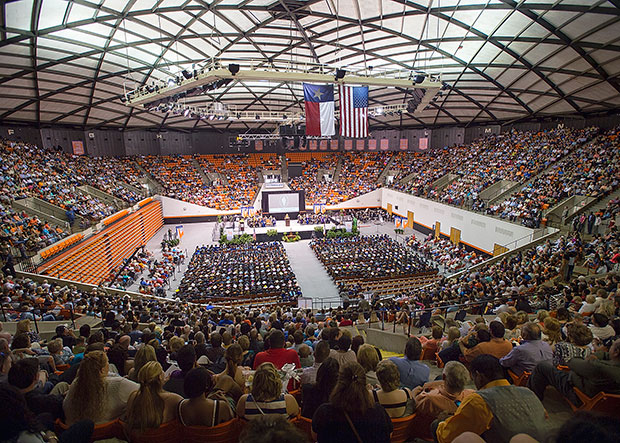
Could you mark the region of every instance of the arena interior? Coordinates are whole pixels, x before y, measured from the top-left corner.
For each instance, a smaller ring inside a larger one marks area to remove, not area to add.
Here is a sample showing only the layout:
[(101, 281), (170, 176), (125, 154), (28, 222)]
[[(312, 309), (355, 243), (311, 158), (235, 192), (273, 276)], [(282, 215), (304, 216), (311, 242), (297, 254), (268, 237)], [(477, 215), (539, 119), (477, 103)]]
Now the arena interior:
[(1, 442), (256, 442), (618, 442), (620, 431), (620, 1), (605, 0), (0, 0), (0, 434)]

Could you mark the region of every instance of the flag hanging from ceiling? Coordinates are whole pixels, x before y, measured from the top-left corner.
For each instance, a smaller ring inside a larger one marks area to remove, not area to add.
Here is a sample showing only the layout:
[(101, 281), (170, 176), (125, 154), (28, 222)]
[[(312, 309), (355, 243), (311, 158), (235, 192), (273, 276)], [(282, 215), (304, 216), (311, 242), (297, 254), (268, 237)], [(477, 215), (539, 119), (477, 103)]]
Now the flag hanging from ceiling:
[(316, 85), (303, 83), (304, 92), (306, 123), (306, 135), (311, 136), (335, 136), (334, 97), (333, 85)]
[(364, 138), (368, 136), (368, 86), (357, 87), (341, 85), (339, 86), (340, 100), (340, 135), (344, 137)]

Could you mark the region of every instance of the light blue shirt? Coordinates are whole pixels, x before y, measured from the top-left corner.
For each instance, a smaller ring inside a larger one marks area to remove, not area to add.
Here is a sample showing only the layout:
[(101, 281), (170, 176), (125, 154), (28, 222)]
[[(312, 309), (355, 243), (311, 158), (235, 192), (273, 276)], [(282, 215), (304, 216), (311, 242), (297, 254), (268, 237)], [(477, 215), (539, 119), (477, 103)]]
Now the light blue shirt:
[(430, 368), (419, 360), (410, 360), (405, 357), (392, 357), (388, 359), (395, 363), (400, 373), (400, 382), (401, 386), (412, 389), (418, 386), (421, 386), (428, 381), (430, 373)]

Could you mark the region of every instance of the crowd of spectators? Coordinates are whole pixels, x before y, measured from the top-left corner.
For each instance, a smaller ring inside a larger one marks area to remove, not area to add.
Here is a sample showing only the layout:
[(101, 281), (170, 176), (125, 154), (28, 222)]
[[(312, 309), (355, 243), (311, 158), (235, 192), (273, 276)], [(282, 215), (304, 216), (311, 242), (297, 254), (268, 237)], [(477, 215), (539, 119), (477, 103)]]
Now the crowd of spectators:
[(147, 259), (148, 271), (148, 275), (140, 279), (139, 285), (138, 289), (140, 293), (154, 295), (161, 297), (166, 297), (166, 286), (170, 287), (170, 279), (175, 277), (176, 268), (185, 262), (185, 253), (182, 249), (175, 247), (169, 247), (166, 243), (162, 243), (162, 249), (161, 258), (157, 260), (152, 256), (144, 257)]
[(447, 239), (435, 238), (432, 233), (423, 241), (417, 240), (414, 235), (407, 241), (407, 245), (419, 253), (427, 259), (441, 265), (443, 271), (449, 274), (455, 273), (474, 265), (480, 263), (486, 259), (485, 254), (467, 250), (462, 244), (456, 245)]
[(323, 177), (318, 176), (319, 170), (325, 171), (330, 175), (332, 181), (339, 158), (338, 153), (288, 153), (286, 162), (290, 163), (296, 161), (300, 162), (302, 167), (301, 175), (297, 177), (293, 177), (289, 179), (289, 184), (292, 189), (299, 190), (304, 190), (306, 201), (310, 204), (315, 204), (324, 203), (325, 198), (324, 194), (328, 191), (330, 186), (328, 181)]
[[(438, 441), (449, 441), (465, 431), (483, 434), (525, 432), (542, 442), (547, 424), (541, 411), (546, 386), (553, 385), (570, 401), (579, 406), (573, 386), (592, 397), (598, 392), (620, 393), (616, 365), (620, 358), (619, 277), (613, 274), (597, 279), (571, 278), (572, 268), (596, 252), (609, 271), (620, 259), (618, 231), (614, 227), (584, 242), (577, 231), (450, 280), (442, 280), (401, 300), (371, 307), (380, 310), (359, 315), (352, 309), (327, 312), (294, 311), (289, 308), (213, 309), (158, 299), (140, 300), (106, 294), (98, 288), (87, 294), (75, 288), (6, 277), (1, 281), (7, 320), (22, 320), (14, 337), (0, 331), (0, 339), (6, 339), (11, 363), (0, 362), (7, 385), (0, 386), (24, 396), (25, 406), (35, 414), (48, 413), (70, 425), (84, 419), (101, 423), (121, 417), (137, 433), (176, 419), (187, 425), (213, 426), (238, 415), (251, 422), (265, 415), (296, 416), (299, 412), (310, 419), (319, 441), (348, 438), (346, 411), (357, 432), (373, 436), (374, 441), (388, 441), (393, 418), (412, 416), (425, 417), (425, 425), (440, 417), (432, 428)], [(197, 248), (194, 281), (208, 281), (200, 272), (219, 278), (232, 285), (275, 276), (284, 271), (277, 257), (284, 257), (281, 244)], [(402, 357), (383, 359), (376, 349), (349, 335), (345, 326), (377, 321), (377, 312), (389, 321), (408, 320), (408, 312), (421, 307), (432, 309), (431, 333), (409, 338)], [(313, 241), (318, 256), (334, 264), (373, 260), (372, 269), (402, 269), (385, 259), (394, 257), (402, 266), (409, 262), (396, 246), (382, 237)], [(45, 344), (32, 329), (32, 320), (66, 319), (72, 310), (77, 317), (98, 313), (104, 317), (104, 332), (72, 334), (64, 326)], [(494, 424), (503, 411), (491, 408), (499, 395), (509, 395), (525, 426), (512, 424), (509, 431)], [(429, 380), (428, 366), (419, 361), (421, 355), (432, 356), (436, 352), (446, 365), (441, 382)], [(279, 370), (287, 362), (303, 371), (301, 400), (289, 394), (296, 385)], [(461, 322), (446, 317), (453, 303), (462, 303), (469, 313), (488, 315)], [(504, 369), (519, 377), (529, 372), (529, 389), (510, 392)], [(144, 413), (147, 393), (161, 400), (161, 406)], [(112, 393), (103, 397), (82, 395), (100, 385)], [(468, 372), (461, 361), (467, 364), (477, 391), (467, 390)], [(195, 297), (208, 293), (209, 287), (193, 288)], [(567, 364), (569, 371), (557, 371), (556, 364)], [(170, 379), (164, 383), (161, 375), (169, 369)], [(352, 400), (364, 407), (347, 409)], [(137, 322), (149, 324), (139, 332)], [(223, 286), (215, 288), (218, 294), (226, 292)], [(614, 213), (612, 201), (607, 212)], [(80, 383), (86, 379), (90, 390)], [(445, 420), (442, 413), (454, 414)]]
[(206, 206), (224, 210), (242, 207), (252, 206), (258, 189), (258, 177), (259, 171), (252, 167), (247, 154), (235, 154), (231, 155), (202, 155), (197, 158), (200, 165), (206, 173), (210, 173), (223, 174), (228, 184), (224, 184), (224, 180), (217, 179), (213, 187), (207, 190), (210, 199), (206, 202)]
[(523, 223), (529, 226), (538, 227), (542, 219), (544, 210), (552, 207), (564, 199), (573, 195), (582, 195), (599, 198), (610, 193), (619, 186), (618, 175), (619, 142), (617, 136), (619, 129), (615, 129), (599, 136), (590, 142), (580, 144), (561, 160), (554, 164), (540, 175), (507, 199), (486, 209), (487, 213)]
[(138, 279), (149, 266), (153, 259), (153, 254), (145, 248), (143, 247), (130, 258), (123, 261), (123, 263), (113, 270), (110, 274), (109, 278), (102, 282), (104, 286), (116, 289), (127, 289)]
[(584, 130), (558, 129), (536, 133), (515, 131), (489, 136), (469, 145), (462, 154), (458, 152), (450, 172), (459, 176), (440, 192), (431, 192), (430, 197), (446, 203), (478, 210), (484, 209), (484, 202), (479, 199), (479, 192), (500, 180), (523, 182), (536, 175), (586, 141), (597, 132), (593, 127)]
[(216, 300), (230, 301), (271, 296), (282, 302), (294, 301), (301, 293), (284, 248), (280, 242), (264, 242), (236, 245), (232, 244), (214, 245), (198, 247), (192, 257), (179, 288), (178, 295), (185, 300), (205, 302)]
[[(339, 155), (331, 154), (315, 159), (304, 165), (310, 169), (302, 171), (302, 176), (291, 179), (290, 184), (292, 189), (305, 191), (307, 204), (321, 204), (334, 205), (371, 191), (378, 187), (377, 180), (389, 161), (392, 154), (386, 153), (374, 153), (370, 152), (354, 153), (345, 152)], [(317, 177), (319, 169), (336, 170), (338, 161), (341, 163), (341, 169), (337, 180), (326, 181), (322, 178)]]
[[(607, 315), (596, 312), (589, 327), (587, 318), (565, 307), (573, 302), (567, 291), (551, 310), (539, 309), (537, 317), (520, 310), (519, 298), (508, 297), (497, 307), (496, 317), (479, 317), (473, 321), (446, 320), (449, 342), (439, 326), (433, 327), (432, 336), (409, 337), (400, 357), (383, 358), (381, 351), (350, 332), (352, 316), (339, 310), (314, 312), (283, 307), (208, 311), (193, 305), (102, 296), (98, 289), (91, 294), (71, 293), (76, 307), (82, 298), (102, 300), (107, 309), (103, 329), (95, 331), (85, 324), (74, 332), (61, 325), (52, 339), (45, 341), (32, 331), (28, 320), (22, 320), (15, 334), (0, 333), (0, 398), (17, 400), (20, 407), (4, 406), (2, 434), (3, 439), (36, 435), (34, 430), (53, 431), (56, 418), (71, 426), (84, 420), (97, 424), (122, 419), (127, 435), (135, 436), (176, 420), (180, 426), (215, 426), (238, 416), (246, 424), (240, 442), (264, 422), (276, 423), (289, 433), (290, 441), (305, 441), (305, 437), (285, 421), (300, 415), (309, 419), (318, 442), (354, 441), (356, 433), (371, 441), (389, 441), (397, 419), (415, 416), (417, 432), (447, 443), (467, 431), (500, 441), (522, 432), (542, 442), (559, 431), (551, 429), (542, 403), (547, 385), (555, 386), (569, 401), (580, 404), (572, 389), (576, 387), (592, 398), (597, 392), (620, 393), (617, 365), (620, 360), (620, 325), (616, 319), (611, 327)], [(564, 289), (595, 290), (599, 297), (597, 311), (618, 292), (618, 277), (588, 281), (575, 280)], [(429, 366), (420, 360), (428, 348), (439, 352), (446, 362), (440, 380), (430, 380)], [(516, 373), (531, 372), (527, 389), (509, 384), (504, 371)], [(24, 280), (14, 282), (8, 293), (16, 294), (17, 288), (44, 287)], [(568, 364), (568, 372), (557, 371), (555, 362)], [(510, 409), (494, 406), (509, 397)], [(559, 323), (558, 338), (552, 338), (553, 322)], [(48, 293), (55, 294), (54, 285), (46, 285)], [(471, 379), (477, 390), (466, 389)], [(357, 324), (367, 322), (361, 315)]]
[(310, 246), (329, 274), (334, 280), (358, 278), (365, 279), (394, 278), (411, 276), (433, 270), (427, 261), (405, 246), (400, 244), (387, 235), (378, 235), (374, 236), (359, 236), (351, 238), (321, 239), (314, 239), (310, 242)]
[(2, 174), (0, 174), (0, 200), (7, 205), (14, 200), (29, 197), (37, 197), (90, 220), (96, 221), (107, 216), (120, 209), (102, 200), (79, 189), (80, 185), (90, 185), (111, 193), (131, 204), (137, 202), (141, 196), (123, 187), (117, 181), (122, 180), (134, 180), (137, 173), (127, 162), (114, 159), (106, 159), (69, 155), (57, 150), (47, 149), (20, 143), (0, 142), (0, 157), (2, 164)]
[(19, 253), (21, 258), (26, 258), (34, 254), (39, 250), (44, 248), (68, 236), (67, 228), (45, 222), (36, 216), (29, 216), (25, 211), (18, 211), (9, 206), (0, 203), (0, 248), (15, 248)]

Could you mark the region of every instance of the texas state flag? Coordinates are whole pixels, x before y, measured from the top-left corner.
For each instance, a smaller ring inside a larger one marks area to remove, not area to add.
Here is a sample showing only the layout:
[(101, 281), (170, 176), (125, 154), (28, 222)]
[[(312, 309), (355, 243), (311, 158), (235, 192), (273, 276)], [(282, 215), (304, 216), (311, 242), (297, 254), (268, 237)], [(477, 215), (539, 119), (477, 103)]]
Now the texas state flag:
[(303, 83), (304, 91), (305, 109), (306, 121), (306, 135), (311, 136), (335, 136), (334, 97), (333, 85), (316, 85)]

